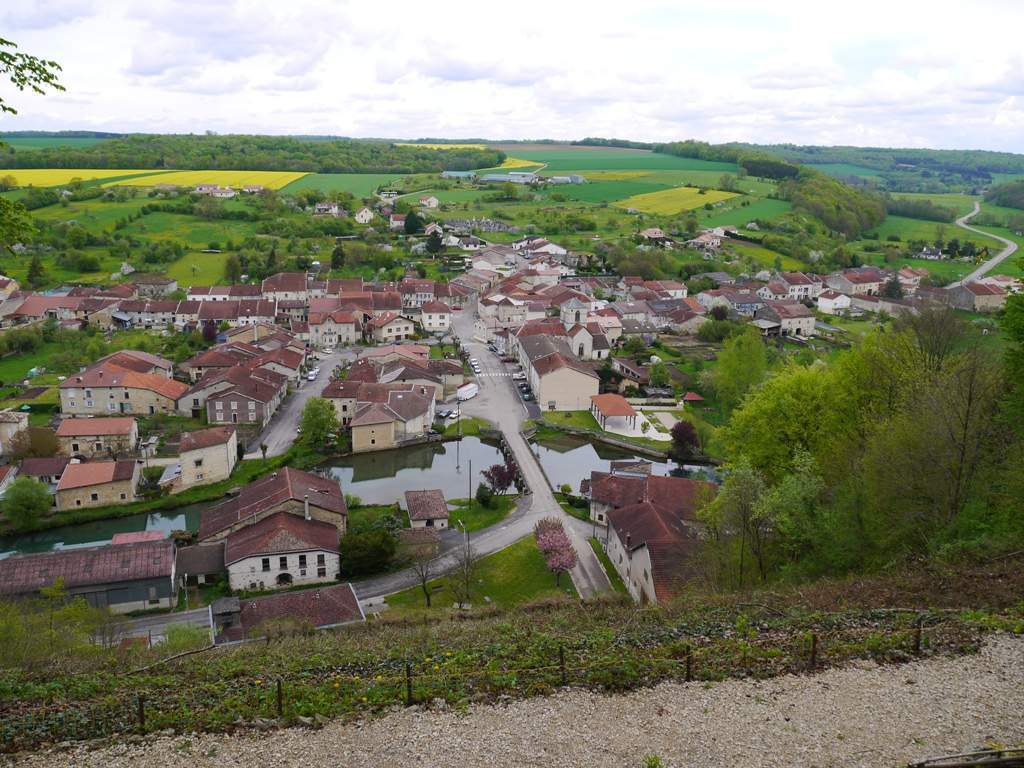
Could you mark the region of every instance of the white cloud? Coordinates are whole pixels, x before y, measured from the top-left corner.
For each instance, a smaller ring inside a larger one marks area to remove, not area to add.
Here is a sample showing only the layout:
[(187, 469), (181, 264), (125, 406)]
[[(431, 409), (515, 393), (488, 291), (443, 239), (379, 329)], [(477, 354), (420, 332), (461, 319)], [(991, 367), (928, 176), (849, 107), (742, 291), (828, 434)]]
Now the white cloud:
[(205, 130), (405, 137), (575, 138), (600, 135), (656, 140), (691, 138), (731, 141), (978, 147), (1024, 151), (1024, 61), (1014, 34), (1024, 21), (1024, 5), (1006, 0), (978, 0), (967, 13), (953, 2), (863, 0), (855, 5), (822, 4), (816, 0), (782, 0), (768, 5), (758, 0), (637, 0), (625, 6), (604, 2), (522, 0), (514, 5), (486, 0), (451, 0), (441, 5), (405, 0), (375, 4), (345, 0), (154, 0), (143, 4), (130, 0), (24, 0), (0, 8), (0, 27), (26, 51), (62, 62), (67, 93), (41, 97), (0, 86), (0, 93), (19, 108), (20, 115), (0, 117), (0, 130), (92, 128), (102, 130), (199, 132)]

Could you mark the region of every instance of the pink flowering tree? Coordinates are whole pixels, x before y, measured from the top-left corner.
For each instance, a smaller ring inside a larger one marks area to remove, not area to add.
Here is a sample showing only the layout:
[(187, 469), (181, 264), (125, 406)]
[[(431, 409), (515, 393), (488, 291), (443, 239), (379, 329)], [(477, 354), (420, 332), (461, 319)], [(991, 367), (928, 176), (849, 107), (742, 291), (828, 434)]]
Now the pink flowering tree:
[(556, 585), (559, 585), (562, 573), (569, 571), (575, 566), (578, 560), (577, 554), (568, 535), (563, 528), (561, 521), (551, 518), (545, 518), (537, 523), (535, 527), (535, 536), (538, 548), (544, 556), (547, 567), (556, 575)]

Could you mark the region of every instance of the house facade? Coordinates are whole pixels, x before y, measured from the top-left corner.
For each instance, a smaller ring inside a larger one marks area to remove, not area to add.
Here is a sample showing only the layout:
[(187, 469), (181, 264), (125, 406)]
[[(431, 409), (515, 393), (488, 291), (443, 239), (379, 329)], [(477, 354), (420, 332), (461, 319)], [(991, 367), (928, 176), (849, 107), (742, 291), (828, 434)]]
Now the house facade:
[(62, 455), (84, 458), (92, 458), (97, 456), (110, 457), (133, 453), (138, 447), (139, 437), (137, 423), (133, 417), (98, 417), (100, 418), (82, 419), (69, 418), (62, 420), (56, 432), (58, 443), (58, 450)]
[(140, 478), (140, 464), (134, 460), (121, 460), (117, 461), (104, 461), (69, 464), (63, 472), (56, 490), (56, 508), (61, 511), (83, 508), (122, 505), (136, 500), (136, 491)]
[(238, 460), (238, 449), (237, 434), (234, 426), (224, 426), (184, 433), (181, 438), (179, 451), (180, 481), (175, 487), (175, 491), (185, 490), (189, 488), (221, 481), (227, 479), (231, 474)]
[(253, 524), (230, 533), (226, 538), (224, 558), (230, 587), (233, 591), (275, 589), (307, 584), (326, 583), (336, 580), (340, 571), (339, 540), (338, 530), (333, 524), (281, 511), (272, 514)]

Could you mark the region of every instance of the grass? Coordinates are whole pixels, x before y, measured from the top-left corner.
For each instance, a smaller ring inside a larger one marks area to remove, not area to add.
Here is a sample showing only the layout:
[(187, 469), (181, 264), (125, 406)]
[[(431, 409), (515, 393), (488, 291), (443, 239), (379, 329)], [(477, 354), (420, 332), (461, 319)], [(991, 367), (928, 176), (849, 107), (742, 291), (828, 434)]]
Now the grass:
[(783, 270), (801, 270), (807, 268), (804, 263), (792, 257), (781, 254), (759, 245), (743, 243), (734, 241), (729, 243), (725, 248), (741, 258), (749, 261), (759, 269), (773, 270), (777, 258), (781, 260)]
[(348, 517), (347, 522), (348, 530), (356, 532), (369, 529), (378, 521), (389, 516), (395, 517), (404, 523), (407, 522), (407, 516), (396, 503), (387, 505), (364, 505), (352, 506), (348, 508)]
[(628, 591), (621, 577), (608, 557), (598, 539), (591, 536), (589, 540), (590, 545), (608, 576), (613, 591), (622, 594), (628, 594)]
[(255, 235), (257, 226), (254, 222), (226, 219), (206, 221), (189, 215), (164, 212), (156, 212), (130, 223), (121, 231), (126, 234), (150, 240), (177, 240), (195, 248), (205, 248), (212, 242), (223, 244), (229, 239), (239, 242), (251, 235)]
[(38, 367), (45, 367), (48, 360), (63, 350), (58, 342), (44, 342), (36, 351), (23, 354), (14, 354), (3, 357), (0, 361), (0, 382), (19, 382), (24, 379), (30, 369)]
[(593, 415), (589, 410), (580, 410), (578, 411), (560, 411), (556, 412), (546, 411), (542, 413), (541, 420), (545, 423), (555, 427), (569, 427), (574, 428), (600, 431), (600, 427), (597, 421)]
[(369, 197), (374, 194), (378, 187), (391, 185), (399, 180), (402, 176), (393, 174), (362, 174), (344, 173), (334, 174), (310, 173), (285, 185), (280, 191), (286, 194), (292, 194), (305, 189), (314, 189), (326, 192), (348, 192), (358, 198)]
[(855, 176), (870, 179), (877, 179), (881, 178), (877, 169), (845, 163), (822, 163), (818, 164), (811, 164), (811, 167), (830, 175), (839, 177), (850, 176)]
[(548, 149), (528, 149), (509, 145), (501, 148), (518, 158), (540, 164), (546, 164), (545, 172), (604, 170), (703, 170), (736, 173), (737, 165), (730, 163), (708, 161), (679, 157), (642, 150), (632, 150), (612, 148), (605, 149), (565, 146)]
[(456, 436), (460, 434), (464, 436), (479, 436), (481, 429), (488, 429), (493, 428), (492, 424), (486, 420), (478, 417), (469, 416), (465, 416), (460, 419), (461, 423), (461, 433), (459, 427), (459, 422), (453, 422), (445, 426), (443, 433), (446, 436)]
[[(478, 565), (478, 580), (473, 599), (474, 607), (489, 605), (507, 608), (537, 600), (562, 595), (577, 596), (569, 575), (562, 575), (561, 586), (555, 586), (555, 576), (547, 569), (543, 556), (532, 537), (527, 537), (500, 551), (481, 559)], [(423, 591), (418, 586), (388, 597), (389, 612), (426, 612)], [(428, 588), (435, 591), (431, 610), (435, 612), (446, 610), (453, 601), (446, 589), (443, 578), (428, 583)]]
[(168, 265), (165, 271), (166, 275), (177, 280), (181, 286), (187, 286), (198, 285), (202, 286), (219, 284), (224, 282), (224, 267), (228, 257), (228, 253), (211, 253), (189, 252), (180, 259)]
[(701, 207), (706, 204), (712, 204), (735, 197), (735, 193), (724, 192), (717, 190), (707, 190), (702, 194), (699, 189), (692, 187), (679, 187), (670, 189), (636, 195), (619, 201), (617, 205), (623, 208), (632, 208), (645, 213), (671, 215)]
[(765, 198), (753, 202), (745, 206), (736, 206), (727, 210), (713, 212), (701, 222), (704, 226), (712, 227), (728, 225), (743, 227), (748, 223), (757, 220), (770, 220), (778, 217), (791, 210), (791, 204), (787, 201)]
[(511, 511), (515, 505), (517, 497), (512, 495), (500, 495), (492, 497), (491, 507), (482, 507), (476, 499), (453, 499), (448, 503), (455, 508), (449, 511), (449, 527), (456, 529), (460, 521), (470, 533), (489, 527), (503, 520)]
[(900, 193), (893, 193), (894, 198), (913, 200), (927, 200), (938, 206), (954, 209), (959, 217), (972, 211), (976, 198), (970, 195), (964, 194)]
[(238, 187), (248, 185), (260, 185), (272, 189), (279, 189), (305, 176), (307, 172), (277, 171), (213, 170), (183, 170), (167, 172), (151, 173), (149, 175), (135, 177), (116, 183), (127, 186), (152, 186), (156, 184), (170, 184), (187, 187), (203, 184), (218, 184), (224, 186)]
[(0, 135), (0, 143), (5, 144), (17, 151), (62, 147), (66, 147), (79, 149), (93, 146), (108, 139), (93, 137), (69, 137), (41, 136), (9, 137)]

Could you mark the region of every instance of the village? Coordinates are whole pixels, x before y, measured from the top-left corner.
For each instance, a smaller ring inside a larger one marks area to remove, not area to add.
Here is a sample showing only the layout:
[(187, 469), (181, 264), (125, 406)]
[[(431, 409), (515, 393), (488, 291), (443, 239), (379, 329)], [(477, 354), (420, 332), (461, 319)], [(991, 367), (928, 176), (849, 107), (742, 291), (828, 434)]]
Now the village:
[[(558, 427), (557, 414), (587, 414), (587, 438), (666, 454), (673, 440), (673, 427), (703, 407), (698, 385), (667, 374), (657, 350), (699, 341), (706, 323), (753, 327), (764, 343), (809, 348), (842, 340), (841, 320), (909, 315), (938, 303), (979, 314), (1000, 310), (1021, 281), (996, 275), (934, 289), (923, 269), (859, 267), (827, 273), (764, 270), (750, 276), (714, 271), (692, 275), (704, 287), (691, 295), (685, 282), (581, 271), (585, 258), (545, 237), (528, 235), (507, 243), (488, 243), (478, 222), (428, 221), (438, 199), (424, 196), (417, 201), (427, 223), (408, 251), (423, 256), (431, 239), (462, 253), (460, 270), (446, 280), (420, 277), (412, 267), (397, 281), (320, 277), (317, 270), (276, 273), (258, 282), (184, 288), (166, 275), (134, 274), (117, 284), (33, 292), (7, 277), (0, 280), (0, 328), (15, 329), (45, 324), (117, 334), (143, 331), (156, 335), (201, 333), (210, 346), (178, 363), (152, 353), (122, 348), (59, 380), (59, 410), (45, 427), (30, 426), (28, 408), (0, 412), (0, 448), (8, 458), (30, 430), (52, 429), (52, 451), (3, 465), (0, 491), (26, 477), (46, 490), (55, 512), (131, 504), (153, 493), (170, 496), (231, 479), (241, 461), (288, 455), (311, 399), (325, 400), (333, 409), (332, 431), (321, 450), (360, 453), (395, 451), (460, 435), (464, 420), (485, 422), (505, 450), (510, 477), (487, 492), (519, 491), (513, 526), (477, 531), (475, 556), (484, 556), (532, 533), (539, 521), (555, 519), (568, 531), (570, 556), (552, 570), (568, 571), (580, 596), (598, 595), (616, 579), (639, 604), (669, 601), (693, 572), (702, 532), (697, 508), (715, 493), (715, 483), (702, 478), (654, 474), (644, 459), (616, 461), (570, 488), (553, 485), (522, 437), (526, 422)], [(344, 580), (339, 544), (346, 537), (347, 489), (329, 475), (286, 465), (229, 490), (225, 499), (203, 510), (197, 531), (121, 533), (102, 545), (0, 558), (0, 594), (31, 595), (59, 580), (70, 593), (116, 613), (151, 616), (178, 608), (190, 588), (226, 581), (224, 596), (188, 612), (124, 625), (125, 633), (163, 631), (177, 620), (203, 625), (220, 644), (254, 639), (274, 620), (297, 618), (321, 628), (362, 621), (387, 607), (382, 597), (457, 566), (459, 535), (449, 524), (449, 501), (439, 489), (411, 488), (400, 502), (409, 521), (399, 533), (408, 553), (404, 574), (355, 584)], [(736, 229), (716, 226), (678, 243), (656, 227), (638, 232), (644, 248), (691, 250), (712, 259)], [(155, 417), (182, 418), (201, 427), (175, 435), (176, 454), (157, 456), (158, 438), (139, 426)], [(353, 215), (363, 225), (383, 216), (391, 230), (404, 230), (407, 217), (390, 209), (393, 196), (383, 191), (374, 210), (364, 206)], [(509, 173), (482, 181), (535, 185), (536, 175)], [(348, 216), (336, 203), (316, 203), (313, 216)], [(236, 190), (207, 184), (194, 193), (229, 198)], [(575, 497), (585, 504), (583, 520), (569, 514), (563, 500)], [(585, 184), (579, 176), (550, 183)]]

